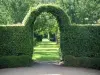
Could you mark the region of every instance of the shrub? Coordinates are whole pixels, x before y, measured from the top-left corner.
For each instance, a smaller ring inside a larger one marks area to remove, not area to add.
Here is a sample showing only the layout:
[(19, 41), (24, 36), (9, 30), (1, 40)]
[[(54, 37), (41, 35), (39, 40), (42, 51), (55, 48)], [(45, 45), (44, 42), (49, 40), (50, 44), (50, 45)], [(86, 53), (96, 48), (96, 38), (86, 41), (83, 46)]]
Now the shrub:
[(32, 61), (31, 57), (26, 55), (21, 55), (23, 56), (4, 56), (0, 57), (0, 68), (2, 68), (15, 67), (26, 66), (30, 65)]
[(100, 69), (100, 58), (96, 58), (84, 57), (76, 57), (78, 60), (80, 64), (79, 65), (80, 67), (84, 67), (91, 68)]
[(91, 59), (93, 58), (85, 57), (76, 57), (76, 58), (79, 62), (79, 67), (90, 67), (91, 65)]
[(16, 26), (0, 26), (0, 55), (2, 56), (6, 56), (15, 55), (15, 56), (20, 53), (24, 55), (32, 55), (33, 53), (33, 44), (31, 43), (33, 43), (32, 39), (33, 41), (33, 36), (31, 41), (31, 37), (29, 31), (28, 33), (28, 29), (27, 29), (23, 26), (18, 26), (14, 25)]
[(67, 54), (64, 58), (64, 65), (67, 66), (78, 66), (79, 64), (77, 60), (74, 56), (68, 55)]
[(67, 66), (72, 66), (77, 67), (75, 66), (79, 67), (83, 67), (90, 68), (100, 69), (100, 58), (96, 58), (84, 57), (76, 57), (69, 55), (67, 57), (67, 54), (64, 58), (64, 65)]
[[(98, 68), (99, 64), (99, 59), (97, 62), (97, 58), (100, 58), (100, 25), (86, 24), (88, 25), (71, 25), (71, 22), (69, 16), (60, 8), (54, 5), (50, 5), (49, 4), (45, 5), (41, 5), (35, 8), (30, 8), (30, 9), (23, 21), (21, 25), (24, 25), (22, 26), (6, 26), (0, 26), (0, 56), (21, 55), (32, 55), (33, 53), (33, 44), (34, 46), (33, 37), (33, 31), (34, 23), (39, 14), (43, 12), (48, 12), (54, 15), (57, 19), (58, 25), (59, 23), (60, 35), (60, 46), (62, 54), (62, 58), (68, 65), (68, 63), (74, 66), (74, 65), (78, 66), (76, 65), (84, 66), (88, 64), (88, 67), (92, 67), (91, 66), (95, 68), (97, 66)], [(85, 57), (91, 57), (94, 59), (88, 58), (82, 58)], [(66, 55), (73, 55), (68, 57)], [(72, 56), (76, 56), (76, 57), (72, 57)], [(77, 57), (81, 57), (79, 58), (75, 58)], [(96, 64), (95, 62), (96, 60)], [(6, 59), (5, 60), (6, 62)], [(92, 61), (89, 61), (90, 60)], [(87, 62), (84, 62), (85, 61)], [(81, 63), (83, 64), (80, 64)]]

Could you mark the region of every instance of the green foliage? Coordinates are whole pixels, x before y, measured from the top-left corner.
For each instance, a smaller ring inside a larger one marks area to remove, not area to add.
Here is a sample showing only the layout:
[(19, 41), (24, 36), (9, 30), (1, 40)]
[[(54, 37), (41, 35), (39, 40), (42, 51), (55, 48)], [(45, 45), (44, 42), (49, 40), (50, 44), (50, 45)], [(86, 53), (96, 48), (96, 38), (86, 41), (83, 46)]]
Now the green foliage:
[[(48, 12), (55, 16), (55, 18), (56, 18), (59, 25), (59, 27), (61, 34), (61, 49), (64, 53), (65, 48), (64, 50), (64, 46), (66, 49), (65, 45), (65, 41), (64, 43), (65, 39), (66, 38), (62, 38), (65, 36), (66, 32), (70, 26), (71, 23), (68, 15), (66, 15), (64, 11), (59, 7), (55, 5), (47, 4), (43, 4), (45, 5), (41, 5), (35, 8), (30, 8), (29, 12), (27, 14), (22, 23), (24, 23), (22, 24), (26, 26), (26, 28), (29, 28), (31, 33), (32, 32), (33, 32), (32, 28), (34, 27), (34, 24), (33, 24), (38, 16), (43, 12)], [(64, 44), (62, 44), (63, 41)]]
[(79, 66), (85, 67), (92, 68), (100, 69), (100, 58), (95, 58), (83, 57), (79, 57), (76, 59), (80, 62)]
[(39, 0), (0, 0), (0, 24), (11, 24), (20, 22), (21, 23), (24, 17), (29, 9), (30, 6), (33, 6), (34, 7), (41, 3), (44, 3), (42, 4), (47, 3), (49, 3), (47, 2), (52, 3), (56, 3), (54, 2), (56, 1), (52, 2), (48, 0), (49, 1), (45, 0), (47, 1)]
[(92, 57), (94, 58), (88, 57), (75, 57), (70, 55), (66, 55), (64, 58), (64, 65), (69, 66), (80, 67), (91, 68), (100, 69), (100, 58), (96, 58)]
[(8, 24), (22, 22), (23, 19), (26, 14), (28, 9), (29, 9), (30, 6), (34, 7), (39, 5), (40, 4), (56, 4), (60, 6), (66, 13), (67, 14), (69, 15), (72, 21), (72, 23), (83, 23), (81, 24), (86, 23), (97, 23), (97, 19), (98, 21), (100, 18), (100, 13), (99, 15), (100, 9), (100, 1), (98, 0), (0, 0), (0, 24)]
[[(47, 41), (49, 42), (45, 41), (45, 38), (43, 41), (37, 44), (38, 45), (34, 47), (34, 53), (32, 59), (38, 61), (58, 61), (59, 59), (59, 49), (58, 51), (59, 46), (55, 43), (57, 42), (53, 42)], [(47, 39), (46, 38), (46, 40), (47, 40)], [(39, 49), (38, 50), (38, 48), (39, 48)], [(52, 49), (53, 48), (55, 49)]]
[(0, 24), (10, 24), (15, 23), (22, 22), (23, 19), (26, 13), (29, 8), (29, 4), (24, 0), (0, 0)]
[[(100, 17), (99, 13), (100, 11), (100, 1), (98, 0), (57, 0), (59, 1), (59, 5), (63, 8), (66, 13), (68, 13), (72, 21), (72, 23), (76, 23), (81, 24), (79, 23), (83, 24), (92, 23), (96, 23), (97, 21)], [(85, 19), (88, 18), (87, 20)]]
[(52, 14), (48, 13), (41, 13), (36, 19), (36, 21), (34, 23), (34, 28), (33, 26), (34, 33), (36, 33), (42, 35), (47, 34), (51, 32), (51, 33), (55, 33), (56, 32), (58, 28), (57, 27), (58, 25), (56, 19)]
[(23, 26), (18, 26), (14, 25), (16, 26), (0, 26), (0, 55), (4, 56), (9, 55), (20, 55), (18, 54), (26, 55), (30, 55), (31, 56), (33, 52), (31, 51), (33, 51), (32, 47), (33, 49), (33, 45), (32, 42), (34, 42), (30, 40), (30, 33), (28, 33), (28, 30)]
[[(51, 13), (52, 15), (54, 15), (57, 20), (57, 21), (59, 24), (62, 24), (62, 25), (60, 25), (60, 29), (62, 29), (62, 26), (64, 26), (64, 25), (66, 26), (69, 25), (71, 22), (68, 15), (67, 14), (65, 14), (65, 12), (59, 7), (55, 5), (51, 5), (51, 4), (42, 4), (42, 5), (40, 5), (35, 8), (32, 7), (30, 9), (26, 16), (24, 19), (22, 23), (23, 23), (23, 25), (29, 26), (28, 27), (34, 27), (33, 23), (35, 22), (36, 19), (42, 12), (48, 12)], [(61, 20), (62, 18), (63, 20)], [(66, 22), (67, 21), (67, 22)], [(63, 24), (62, 23), (63, 23)]]
[(62, 9), (54, 5), (50, 5), (46, 4), (48, 5), (41, 5), (35, 8), (31, 8), (30, 10), (23, 21), (23, 23), (25, 26), (30, 28), (31, 29), (30, 27), (34, 27), (35, 26), (31, 24), (36, 20), (36, 17), (40, 15), (43, 12), (48, 12), (54, 15), (56, 18), (59, 25), (60, 31), (60, 37), (61, 35), (60, 40), (61, 38), (60, 42), (60, 45), (62, 54), (62, 58), (66, 55), (71, 55), (79, 57), (85, 56), (86, 57), (100, 57), (100, 49), (99, 51), (100, 47), (99, 38), (100, 30), (99, 26), (93, 25), (71, 25), (70, 20), (68, 16), (68, 15), (65, 14)]
[(100, 27), (95, 25), (93, 26), (92, 26), (84, 25), (86, 26), (82, 25), (84, 26), (76, 25), (78, 26), (73, 25), (71, 26), (67, 29), (65, 34), (61, 34), (62, 38), (61, 37), (61, 42), (62, 54), (67, 55), (72, 55), (78, 57), (100, 57), (100, 44), (99, 40), (100, 36), (99, 33), (100, 35)]
[[(60, 34), (60, 45), (61, 49), (62, 57), (65, 61), (66, 58), (64, 57), (67, 55), (71, 55), (77, 57), (85, 57), (96, 58), (100, 58), (100, 44), (99, 40), (100, 36), (100, 25), (71, 25), (71, 23), (68, 15), (59, 7), (55, 5), (51, 5), (47, 4), (48, 5), (41, 5), (35, 8), (30, 8), (29, 12), (27, 14), (22, 23), (22, 25), (26, 25), (24, 26), (4, 26), (6, 27), (0, 26), (0, 54), (1, 56), (14, 55), (20, 55), (20, 54), (24, 55), (28, 55), (32, 56), (33, 50), (33, 31), (34, 23), (37, 17), (43, 12), (48, 12), (54, 15), (57, 20), (58, 24), (59, 24)], [(77, 63), (76, 58), (68, 56), (70, 57), (68, 58), (72, 58), (72, 61), (71, 59), (67, 59), (71, 62), (73, 61)], [(95, 65), (99, 66), (98, 63)], [(88, 60), (87, 63), (89, 63)], [(71, 64), (74, 65), (74, 63)], [(92, 61), (91, 58), (90, 60)], [(94, 59), (93, 61), (95, 61)], [(99, 62), (98, 60), (97, 62)], [(94, 63), (93, 64), (94, 66)]]
[(71, 55), (67, 55), (65, 56), (64, 57), (64, 65), (69, 66), (78, 66), (79, 64), (79, 63), (75, 57)]
[(0, 57), (0, 68), (14, 67), (28, 66), (29, 66), (29, 63), (31, 65), (32, 60), (30, 56), (24, 55), (22, 56), (4, 56)]

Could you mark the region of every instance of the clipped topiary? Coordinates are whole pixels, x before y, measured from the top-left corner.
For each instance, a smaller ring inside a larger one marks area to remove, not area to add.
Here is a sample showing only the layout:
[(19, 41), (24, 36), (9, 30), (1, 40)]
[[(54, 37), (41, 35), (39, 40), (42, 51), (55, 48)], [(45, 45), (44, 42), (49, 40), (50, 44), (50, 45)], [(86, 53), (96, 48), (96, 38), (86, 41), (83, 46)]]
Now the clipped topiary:
[[(55, 16), (58, 23), (59, 24), (60, 34), (61, 38), (60, 36), (60, 44), (62, 52), (62, 54), (64, 54), (64, 50), (65, 50), (63, 46), (64, 46), (64, 41), (67, 39), (64, 38), (67, 31), (70, 27), (71, 23), (69, 16), (65, 13), (63, 9), (62, 10), (59, 6), (48, 4), (43, 4), (41, 5), (40, 5), (34, 8), (35, 7), (31, 7), (29, 11), (23, 21), (22, 24), (25, 25), (26, 28), (28, 28), (30, 33), (33, 34), (33, 31), (34, 23), (36, 19), (42, 12), (46, 12), (50, 13)], [(32, 38), (33, 40), (33, 37)]]

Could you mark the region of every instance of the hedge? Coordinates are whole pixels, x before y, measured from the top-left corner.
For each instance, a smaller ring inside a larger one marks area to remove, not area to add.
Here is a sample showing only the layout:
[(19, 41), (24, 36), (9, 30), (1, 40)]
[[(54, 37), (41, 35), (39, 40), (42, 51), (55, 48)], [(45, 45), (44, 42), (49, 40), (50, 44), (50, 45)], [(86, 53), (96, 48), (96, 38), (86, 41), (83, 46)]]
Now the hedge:
[(21, 25), (17, 26), (16, 25), (4, 26), (0, 26), (0, 56), (5, 56), (16, 55), (14, 56), (23, 55), (29, 55), (31, 57), (33, 53), (33, 44), (34, 46), (33, 37), (33, 31), (34, 23), (37, 17), (43, 12), (47, 12), (53, 14), (56, 18), (59, 25), (60, 33), (60, 44), (62, 56), (62, 59), (65, 60), (64, 57), (67, 55), (71, 55), (77, 57), (85, 57), (96, 58), (100, 58), (100, 29), (100, 25), (91, 25), (93, 24), (87, 25), (81, 25), (83, 24), (77, 25), (72, 25), (69, 16), (59, 7), (54, 5), (50, 5), (48, 4), (46, 5), (41, 5), (35, 8), (31, 7), (29, 11), (23, 21)]
[(30, 56), (26, 55), (21, 55), (23, 56), (4, 56), (0, 57), (0, 68), (5, 68), (12, 67), (16, 67), (27, 66), (31, 65), (32, 61), (32, 58)]
[(66, 55), (64, 58), (64, 65), (66, 66), (79, 67), (92, 68), (96, 69), (100, 69), (100, 58), (96, 58), (84, 57), (75, 57), (71, 55)]
[(100, 25), (94, 25), (90, 24), (89, 26), (89, 24), (83, 25), (82, 24), (78, 25), (72, 25), (69, 17), (66, 13), (65, 15), (64, 9), (63, 11), (60, 7), (54, 5), (46, 4), (38, 6), (35, 8), (31, 7), (29, 11), (24, 19), (22, 23), (24, 24), (22, 25), (26, 25), (24, 26), (30, 29), (30, 32), (33, 32), (34, 22), (39, 15), (43, 12), (47, 12), (53, 14), (56, 18), (58, 22), (60, 31), (60, 45), (62, 54), (62, 58), (64, 58), (65, 55), (72, 55), (78, 57), (84, 56), (87, 57), (100, 57), (100, 44), (99, 40), (100, 36)]
[(16, 26), (0, 26), (0, 56), (16, 55), (30, 55), (30, 57), (33, 53), (33, 47), (32, 42), (34, 42), (30, 40), (30, 36), (31, 37), (27, 30), (27, 28), (26, 30), (24, 26), (18, 26), (14, 25)]
[(100, 58), (100, 25), (98, 26), (94, 25), (93, 27), (92, 25), (90, 26), (86, 25), (88, 26), (82, 25), (84, 26), (78, 25), (71, 25), (71, 27), (66, 30), (66, 33), (62, 34), (61, 43), (61, 47), (63, 56), (70, 55), (77, 57), (95, 57)]
[(61, 46), (60, 44), (62, 52), (64, 52), (65, 49), (64, 49), (62, 45), (63, 45), (62, 42), (63, 44), (66, 39), (62, 37), (66, 36), (65, 35), (67, 31), (65, 31), (69, 29), (67, 28), (70, 28), (71, 22), (69, 16), (63, 11), (64, 10), (59, 7), (55, 5), (45, 4), (44, 5), (40, 5), (34, 8), (35, 7), (31, 7), (29, 11), (25, 17), (22, 23), (24, 25), (26, 25), (24, 26), (30, 30), (30, 32), (33, 32), (34, 23), (36, 19), (42, 12), (46, 12), (50, 13), (55, 16), (56, 19), (59, 25), (59, 27), (61, 38)]

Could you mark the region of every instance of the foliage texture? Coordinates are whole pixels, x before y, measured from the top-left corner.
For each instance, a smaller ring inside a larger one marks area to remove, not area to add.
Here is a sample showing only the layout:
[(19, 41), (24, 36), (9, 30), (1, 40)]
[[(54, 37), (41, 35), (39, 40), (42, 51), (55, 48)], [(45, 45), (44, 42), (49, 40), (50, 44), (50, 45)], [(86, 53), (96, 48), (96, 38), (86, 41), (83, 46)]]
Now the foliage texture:
[(70, 19), (69, 19), (68, 15), (66, 15), (64, 11), (59, 7), (54, 5), (41, 5), (35, 8), (30, 8), (30, 9), (23, 21), (21, 25), (24, 25), (22, 26), (0, 26), (0, 56), (17, 55), (15, 56), (24, 55), (30, 55), (28, 56), (32, 57), (33, 49), (33, 31), (34, 23), (37, 17), (43, 12), (47, 12), (53, 14), (56, 18), (57, 21), (59, 25), (60, 35), (60, 44), (62, 55), (63, 60), (67, 59), (64, 57), (67, 55), (71, 55), (77, 57), (96, 57), (94, 58), (98, 57), (99, 59), (100, 55), (100, 44), (99, 40), (100, 36), (100, 25), (71, 25)]

